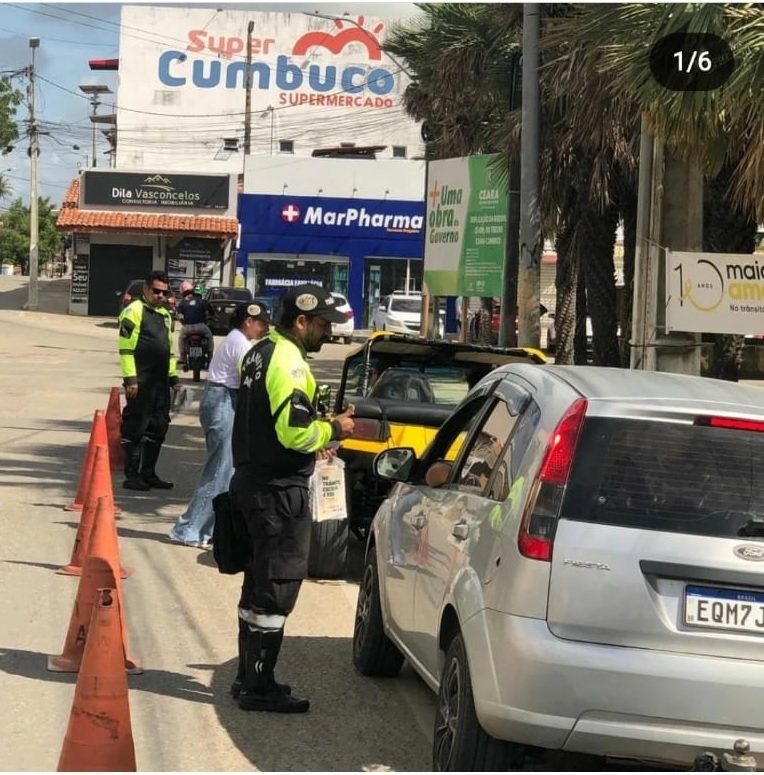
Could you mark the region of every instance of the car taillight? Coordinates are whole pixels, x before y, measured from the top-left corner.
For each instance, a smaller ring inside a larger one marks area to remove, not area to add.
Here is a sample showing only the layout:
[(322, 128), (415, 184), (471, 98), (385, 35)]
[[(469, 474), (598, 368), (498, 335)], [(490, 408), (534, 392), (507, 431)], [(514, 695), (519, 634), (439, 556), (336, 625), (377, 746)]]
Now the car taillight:
[(702, 426), (747, 431), (760, 432), (764, 432), (764, 422), (760, 421), (719, 417), (698, 417), (693, 424)]
[(564, 493), (572, 465), (579, 436), (588, 405), (587, 399), (579, 398), (570, 406), (551, 435), (539, 473), (521, 523), (518, 539), (518, 549), (525, 558), (545, 561), (551, 561), (554, 536)]
[(351, 311), (349, 311), (345, 313), (345, 315), (348, 320), (350, 320), (354, 318), (354, 313)]

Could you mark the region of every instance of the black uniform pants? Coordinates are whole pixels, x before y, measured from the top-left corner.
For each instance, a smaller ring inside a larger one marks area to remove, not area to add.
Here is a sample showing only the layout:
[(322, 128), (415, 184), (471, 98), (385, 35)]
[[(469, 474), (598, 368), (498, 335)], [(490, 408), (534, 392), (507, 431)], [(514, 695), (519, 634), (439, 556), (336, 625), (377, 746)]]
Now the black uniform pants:
[(144, 438), (159, 444), (163, 443), (167, 433), (170, 420), (170, 407), (171, 403), (169, 379), (165, 376), (138, 376), (138, 394), (133, 398), (128, 398), (122, 414), (122, 427), (121, 432), (122, 438), (136, 445), (140, 444)]
[(260, 614), (287, 616), (294, 609), (303, 579), (307, 577), (311, 534), (311, 520), (307, 482), (282, 486), (274, 486), (253, 482), (251, 468), (236, 469), (231, 482), (230, 491), (235, 520), (242, 520), (251, 545), (251, 555), (244, 574), (239, 607)]

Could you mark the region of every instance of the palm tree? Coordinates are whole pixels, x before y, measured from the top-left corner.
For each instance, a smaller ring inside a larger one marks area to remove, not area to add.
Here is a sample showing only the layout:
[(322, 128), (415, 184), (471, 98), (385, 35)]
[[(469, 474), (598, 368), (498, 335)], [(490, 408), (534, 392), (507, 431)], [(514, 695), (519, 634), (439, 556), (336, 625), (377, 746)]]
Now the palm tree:
[[(415, 77), (403, 98), (410, 116), (425, 121), (433, 136), (428, 148), (428, 158), (501, 150), (510, 156), (519, 154), (520, 110), (510, 111), (512, 73), (520, 42), (522, 16), (517, 6), (503, 5), (444, 4), (418, 6), (425, 14), (409, 26), (396, 28), (386, 46), (391, 52), (407, 60)], [(557, 360), (569, 363), (573, 358), (572, 335), (576, 306), (574, 301), (582, 254), (589, 270), (583, 273), (591, 298), (596, 342), (595, 358), (598, 363), (618, 365), (613, 247), (616, 212), (610, 171), (614, 147), (628, 150), (629, 143), (603, 136), (595, 150), (584, 158), (568, 139), (570, 132), (564, 126), (567, 107), (547, 84), (543, 91), (544, 157), (542, 161), (542, 211), (544, 232), (549, 235), (565, 233), (558, 258)], [(566, 5), (544, 6), (549, 18), (567, 12)], [(633, 165), (633, 156), (621, 160), (621, 170)], [(502, 157), (500, 171), (507, 173), (507, 159)], [(621, 175), (617, 178), (622, 187), (627, 177)], [(578, 323), (584, 327), (583, 309)]]
[(6, 199), (12, 195), (13, 191), (12, 187), (8, 180), (0, 175), (0, 200)]
[[(585, 143), (602, 128), (602, 116), (610, 112), (617, 124), (628, 125), (642, 110), (648, 114), (651, 131), (665, 140), (669, 149), (703, 164), (707, 177), (704, 216), (704, 249), (727, 252), (753, 251), (753, 225), (764, 216), (764, 107), (759, 95), (761, 79), (760, 57), (754, 55), (764, 45), (764, 12), (759, 4), (732, 5), (712, 4), (637, 4), (600, 6), (577, 6), (572, 18), (556, 20), (547, 37), (547, 45), (559, 51), (551, 69), (558, 93), (569, 97), (572, 114), (570, 124), (574, 143)], [(736, 57), (737, 68), (724, 88), (708, 92), (671, 92), (658, 85), (650, 71), (647, 50), (664, 36), (677, 32), (717, 35), (728, 41)], [(718, 376), (734, 376), (743, 340), (739, 337), (717, 338), (712, 372)]]

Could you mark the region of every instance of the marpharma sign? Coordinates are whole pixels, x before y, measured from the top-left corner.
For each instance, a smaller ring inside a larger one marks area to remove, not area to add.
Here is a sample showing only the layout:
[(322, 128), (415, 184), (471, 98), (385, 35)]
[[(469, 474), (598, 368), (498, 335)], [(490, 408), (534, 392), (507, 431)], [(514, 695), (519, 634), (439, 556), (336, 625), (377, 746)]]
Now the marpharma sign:
[(475, 296), (501, 296), (502, 284), (506, 233), (507, 199), (506, 190), (495, 182), (491, 167), (497, 155), (479, 155), (429, 162), (428, 167), (428, 181), (424, 267), (424, 279), (431, 294), (438, 296), (470, 295)]
[(753, 254), (725, 254), (666, 251), (666, 330), (726, 334), (764, 334), (764, 257)]

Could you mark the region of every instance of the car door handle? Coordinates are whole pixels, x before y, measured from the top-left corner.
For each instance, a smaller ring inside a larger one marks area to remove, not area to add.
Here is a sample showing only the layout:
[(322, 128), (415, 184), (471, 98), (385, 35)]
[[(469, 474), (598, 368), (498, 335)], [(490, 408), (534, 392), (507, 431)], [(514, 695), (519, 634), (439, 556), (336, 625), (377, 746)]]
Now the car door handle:
[(460, 522), (453, 525), (452, 530), (452, 536), (458, 540), (465, 540), (469, 537), (470, 527), (467, 523)]
[(412, 521), (412, 526), (417, 530), (421, 530), (425, 525), (427, 520), (423, 515), (419, 515), (414, 517)]

